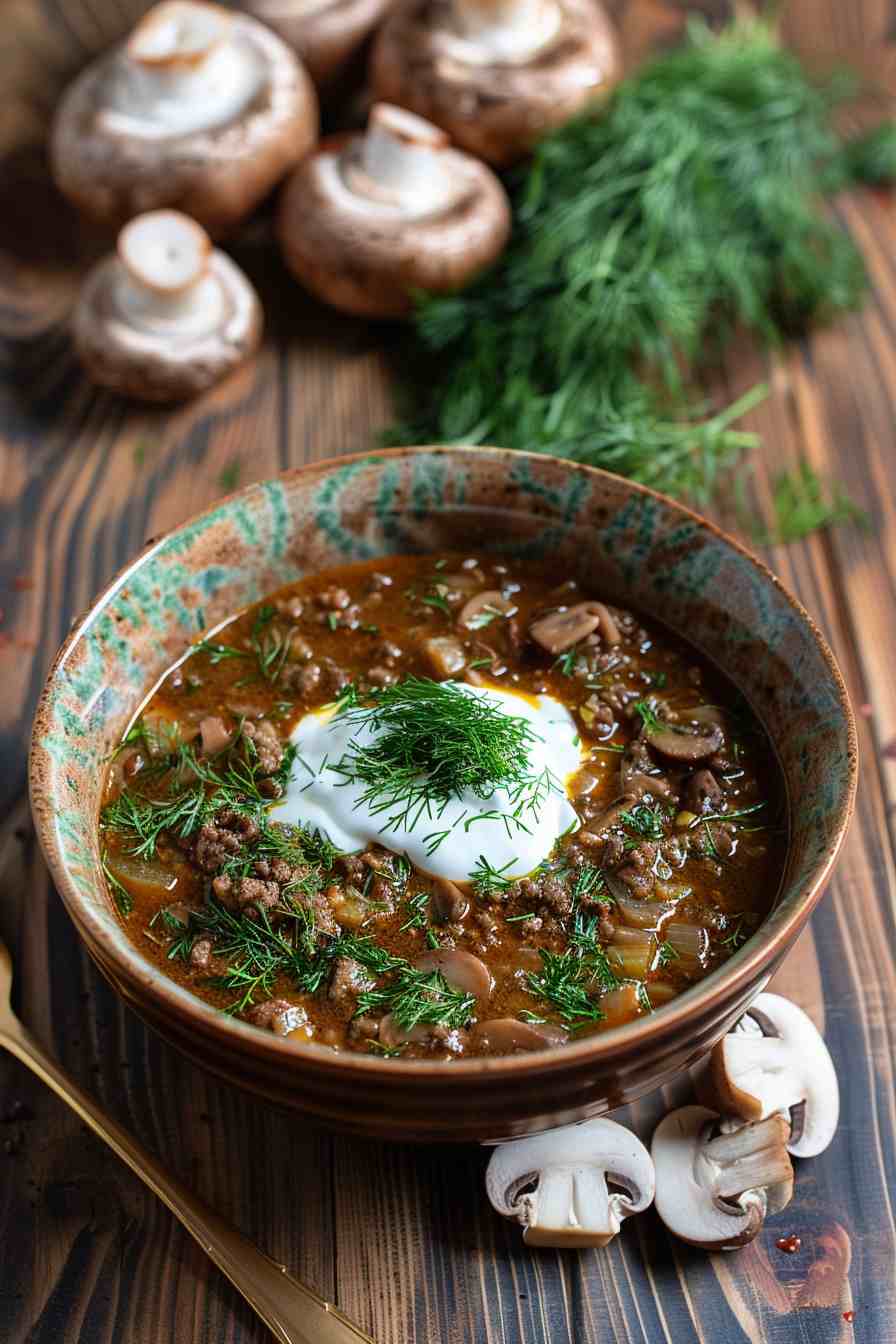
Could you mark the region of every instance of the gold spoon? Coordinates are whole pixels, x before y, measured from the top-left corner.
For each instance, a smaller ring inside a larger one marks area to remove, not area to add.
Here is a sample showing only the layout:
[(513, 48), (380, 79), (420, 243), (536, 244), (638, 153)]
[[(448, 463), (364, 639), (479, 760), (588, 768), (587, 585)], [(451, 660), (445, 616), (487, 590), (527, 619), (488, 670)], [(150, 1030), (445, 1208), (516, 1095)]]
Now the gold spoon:
[(15, 1015), (11, 1006), (12, 962), (5, 944), (0, 939), (0, 1044), (25, 1064), (87, 1123), (164, 1203), (283, 1344), (374, 1344), (373, 1340), (333, 1306), (289, 1274), (284, 1267), (268, 1257), (171, 1176), (125, 1129), (102, 1113), (95, 1102), (48, 1056)]

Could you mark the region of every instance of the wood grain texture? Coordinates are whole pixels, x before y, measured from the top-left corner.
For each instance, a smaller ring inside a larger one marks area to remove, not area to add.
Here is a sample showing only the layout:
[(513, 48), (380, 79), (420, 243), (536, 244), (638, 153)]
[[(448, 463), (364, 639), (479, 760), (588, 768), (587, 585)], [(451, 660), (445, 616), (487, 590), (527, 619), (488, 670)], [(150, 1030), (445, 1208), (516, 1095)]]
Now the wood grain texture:
[[(195, 1071), (124, 1010), (84, 955), (37, 855), (24, 794), (26, 745), (33, 706), (51, 657), (75, 614), (145, 539), (182, 520), (228, 489), (296, 464), (366, 446), (389, 417), (388, 331), (327, 314), (286, 281), (262, 217), (232, 249), (261, 290), (268, 320), (265, 348), (255, 363), (201, 401), (172, 413), (138, 409), (88, 387), (72, 360), (64, 324), (78, 277), (97, 249), (48, 184), (43, 146), (51, 107), (66, 79), (93, 53), (119, 36), (144, 5), (137, 0), (7, 0), (0, 131), (0, 726), (0, 931), (15, 953), (21, 1015), (70, 1070), (223, 1214), (360, 1321), (383, 1344), (742, 1344), (896, 1343), (896, 898), (896, 499), (892, 484), (896, 398), (896, 202), (879, 192), (842, 200), (836, 212), (865, 254), (874, 287), (864, 312), (786, 352), (772, 367), (746, 348), (729, 365), (730, 392), (767, 376), (773, 395), (750, 417), (765, 439), (748, 492), (757, 516), (767, 516), (774, 472), (802, 459), (842, 481), (870, 514), (870, 529), (845, 528), (769, 554), (771, 563), (829, 633), (859, 709), (863, 769), (857, 817), (831, 889), (776, 982), (823, 1024), (843, 1080), (843, 1118), (835, 1144), (821, 1159), (800, 1165), (794, 1203), (749, 1249), (712, 1258), (671, 1242), (652, 1213), (632, 1221), (603, 1253), (522, 1252), (516, 1229), (491, 1215), (481, 1191), (485, 1151), (403, 1148), (329, 1137)], [(13, 1344), (163, 1344), (209, 1340), (259, 1344), (267, 1334), (160, 1205), (18, 1065), (2, 1059), (0, 1070), (0, 1338)], [(782, 21), (786, 37), (819, 64), (847, 55), (896, 92), (896, 6), (889, 0), (792, 0)], [(680, 34), (684, 10), (667, 0), (615, 0), (613, 7), (630, 57)], [(666, 1108), (689, 1091), (686, 1080), (621, 1115), (646, 1136)], [(799, 1255), (782, 1255), (774, 1240), (793, 1229), (803, 1237)]]

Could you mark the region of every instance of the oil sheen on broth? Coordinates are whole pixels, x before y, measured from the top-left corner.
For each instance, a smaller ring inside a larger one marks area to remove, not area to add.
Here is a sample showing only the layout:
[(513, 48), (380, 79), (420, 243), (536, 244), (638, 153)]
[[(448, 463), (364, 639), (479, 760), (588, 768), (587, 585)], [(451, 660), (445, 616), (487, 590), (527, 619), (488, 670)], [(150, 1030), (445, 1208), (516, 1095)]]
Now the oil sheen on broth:
[(705, 661), (664, 630), (540, 569), (473, 556), (396, 557), (332, 570), (281, 589), (195, 645), (148, 700), (109, 767), (100, 825), (106, 876), (126, 929), (141, 953), (214, 1006), (298, 1043), (396, 1058), (442, 1059), (547, 1048), (651, 1013), (695, 983), (742, 945), (766, 915), (780, 881), (786, 843), (786, 815), (774, 752), (743, 700)]

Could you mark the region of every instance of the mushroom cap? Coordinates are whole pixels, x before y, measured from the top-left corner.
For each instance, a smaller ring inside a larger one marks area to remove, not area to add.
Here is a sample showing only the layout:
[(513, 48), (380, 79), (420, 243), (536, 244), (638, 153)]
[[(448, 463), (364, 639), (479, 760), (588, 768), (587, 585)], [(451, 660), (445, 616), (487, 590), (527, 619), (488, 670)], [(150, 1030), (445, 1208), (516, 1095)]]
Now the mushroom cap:
[(758, 995), (738, 1026), (719, 1041), (712, 1051), (702, 1085), (703, 1096), (722, 1113), (753, 1121), (781, 1111), (789, 1116), (791, 1131), (787, 1149), (796, 1157), (810, 1157), (821, 1153), (831, 1143), (839, 1120), (839, 1088), (833, 1062), (824, 1040), (807, 1014), (791, 1001), (770, 992)]
[(488, 967), (478, 957), (462, 948), (441, 947), (422, 954), (415, 962), (416, 969), (423, 972), (438, 971), (449, 985), (460, 992), (473, 994), (480, 1003), (487, 1001), (494, 986), (494, 979)]
[(502, 1055), (528, 1052), (547, 1049), (565, 1043), (569, 1035), (561, 1026), (551, 1023), (532, 1023), (510, 1017), (506, 1018), (490, 1018), (479, 1021), (471, 1031), (471, 1041), (479, 1052), (486, 1054)]
[(438, 149), (456, 193), (445, 207), (413, 215), (388, 200), (372, 200), (351, 190), (344, 172), (360, 155), (362, 135), (342, 135), (325, 138), (296, 168), (283, 189), (276, 230), (286, 264), (306, 288), (326, 302), (347, 312), (369, 317), (404, 317), (411, 313), (414, 290), (442, 293), (458, 289), (500, 254), (510, 233), (510, 211), (506, 193), (489, 168), (461, 151), (446, 147)]
[(250, 16), (227, 13), (229, 38), (258, 73), (259, 87), (250, 100), (235, 116), (218, 124), (184, 132), (158, 127), (150, 134), (135, 134), (107, 118), (113, 89), (130, 78), (133, 66), (127, 43), (88, 66), (63, 95), (54, 120), (50, 149), (53, 176), (60, 190), (84, 212), (107, 226), (116, 227), (139, 213), (161, 207), (175, 207), (197, 220), (214, 237), (220, 237), (240, 222), (316, 140), (318, 129), (317, 99), (311, 80), (292, 51), (280, 38)]
[[(530, 1245), (573, 1247), (603, 1246), (615, 1236), (625, 1218), (649, 1207), (654, 1195), (654, 1168), (646, 1148), (632, 1132), (611, 1120), (599, 1118), (498, 1145), (492, 1155), (485, 1175), (488, 1198), (497, 1212), (520, 1222), (524, 1228), (524, 1241)], [(607, 1181), (622, 1189), (609, 1191)]]
[[(170, 212), (154, 212), (127, 225), (119, 241), (119, 254), (104, 259), (87, 275), (72, 318), (75, 351), (94, 381), (126, 395), (153, 402), (175, 401), (194, 396), (226, 376), (257, 349), (262, 333), (262, 310), (256, 291), (239, 268), (224, 254), (208, 247), (208, 240), (193, 222)], [(194, 271), (188, 272), (187, 262), (178, 254), (174, 243), (184, 243), (185, 251), (193, 250)], [(165, 257), (170, 250), (173, 258), (166, 272)], [(174, 225), (177, 220), (184, 226), (178, 235)], [(168, 239), (170, 249), (160, 246)], [(161, 225), (153, 235), (153, 224)]]
[(243, 0), (243, 7), (273, 30), (296, 51), (317, 86), (328, 84), (341, 72), (372, 30), (379, 24), (394, 4), (394, 0), (316, 0), (315, 4), (306, 0)]
[(745, 1125), (733, 1133), (713, 1136), (720, 1120), (716, 1112), (704, 1106), (687, 1106), (669, 1113), (656, 1128), (650, 1148), (656, 1174), (656, 1211), (669, 1230), (689, 1244), (715, 1250), (732, 1250), (746, 1245), (757, 1235), (767, 1214), (784, 1208), (792, 1195), (793, 1176), (786, 1150), (787, 1123), (778, 1115), (756, 1125)]
[(453, 8), (443, 0), (402, 0), (376, 35), (371, 61), (371, 80), (375, 97), (404, 106), (442, 127), (456, 144), (494, 165), (507, 165), (519, 159), (546, 133), (565, 123), (595, 97), (604, 93), (620, 75), (620, 57), (615, 32), (598, 0), (556, 0), (560, 23), (555, 37), (527, 61), (466, 60), (453, 17)]

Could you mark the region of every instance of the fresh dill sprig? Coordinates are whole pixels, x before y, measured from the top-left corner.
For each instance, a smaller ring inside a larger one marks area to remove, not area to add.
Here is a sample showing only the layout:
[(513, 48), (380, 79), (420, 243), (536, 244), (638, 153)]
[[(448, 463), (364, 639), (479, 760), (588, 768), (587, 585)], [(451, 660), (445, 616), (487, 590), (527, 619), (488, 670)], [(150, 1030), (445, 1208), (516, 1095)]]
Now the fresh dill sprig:
[(357, 997), (357, 1014), (361, 1015), (373, 1011), (391, 1012), (400, 1028), (409, 1031), (419, 1025), (440, 1025), (453, 1029), (465, 1026), (475, 1011), (476, 999), (474, 995), (456, 989), (448, 984), (439, 971), (426, 972), (418, 970), (405, 963), (400, 969), (391, 984), (359, 993)]
[(636, 69), (599, 108), (546, 137), (510, 182), (515, 224), (510, 245), (498, 263), (462, 293), (422, 301), (412, 339), (400, 354), (408, 415), (389, 435), (390, 442), (496, 443), (573, 458), (704, 503), (713, 497), (725, 473), (758, 439), (731, 426), (765, 394), (761, 387), (714, 415), (692, 399), (700, 364), (717, 358), (745, 326), (767, 347), (814, 322), (858, 306), (868, 281), (853, 239), (820, 206), (824, 196), (858, 181), (882, 181), (896, 172), (896, 132), (892, 126), (844, 147), (835, 133), (832, 112), (852, 91), (846, 81), (814, 82), (764, 21), (743, 20), (715, 34), (695, 19), (686, 44)]
[(528, 986), (534, 994), (548, 1002), (555, 1009), (565, 1026), (573, 1028), (602, 1020), (604, 1014), (589, 992), (584, 982), (583, 961), (575, 949), (558, 954), (542, 947), (539, 951), (543, 965), (539, 972), (528, 972), (527, 977)]
[[(362, 783), (365, 789), (358, 802), (375, 815), (386, 815), (383, 829), (399, 826), (412, 831), (422, 817), (438, 820), (448, 803), (468, 791), (487, 800), (499, 787), (509, 792), (508, 812), (483, 811), (464, 820), (465, 830), (480, 820), (497, 816), (509, 830), (514, 825), (524, 830), (526, 813), (536, 815), (556, 783), (548, 770), (534, 775), (528, 769), (528, 750), (536, 736), (526, 719), (508, 714), (485, 695), (460, 689), (452, 683), (412, 677), (370, 693), (368, 704), (360, 705), (352, 698), (336, 710), (353, 725), (371, 730), (374, 736), (366, 742), (355, 738), (341, 759), (327, 767), (342, 777), (343, 784)], [(431, 854), (449, 831), (434, 831), (425, 838)]]
[(513, 858), (509, 860), (499, 868), (495, 868), (484, 855), (480, 855), (476, 865), (469, 875), (469, 879), (479, 897), (485, 900), (505, 892), (515, 884), (516, 879), (507, 875), (517, 861)]
[(634, 709), (640, 717), (644, 729), (650, 732), (658, 731), (662, 726), (654, 706), (649, 701), (641, 699), (634, 704)]
[(671, 962), (680, 958), (680, 954), (671, 942), (667, 941), (662, 941), (658, 946), (656, 952), (656, 964), (658, 968), (663, 968), (670, 964)]
[(642, 802), (625, 811), (620, 812), (620, 820), (631, 830), (644, 839), (655, 841), (663, 840), (665, 834), (664, 827), (667, 818), (663, 810), (658, 807), (654, 807)]
[(869, 525), (868, 515), (835, 483), (826, 484), (809, 463), (804, 461), (795, 470), (778, 474), (774, 479), (772, 500), (773, 520), (771, 530), (753, 528), (753, 539), (758, 543), (767, 545), (792, 543), (803, 539), (817, 530), (845, 523), (852, 523), (865, 528)]
[(603, 870), (599, 867), (589, 863), (585, 863), (577, 871), (572, 890), (573, 901), (577, 905), (585, 897), (610, 903), (611, 898), (606, 888), (606, 883)]

